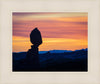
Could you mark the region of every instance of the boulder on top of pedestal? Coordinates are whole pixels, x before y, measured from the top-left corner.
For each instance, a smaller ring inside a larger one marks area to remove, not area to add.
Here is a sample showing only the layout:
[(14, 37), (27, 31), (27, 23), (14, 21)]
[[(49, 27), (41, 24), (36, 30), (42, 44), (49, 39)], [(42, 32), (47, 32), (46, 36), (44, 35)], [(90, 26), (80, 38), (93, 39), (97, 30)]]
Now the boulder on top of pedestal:
[(30, 40), (32, 44), (38, 45), (42, 44), (42, 39), (40, 31), (36, 28), (34, 29), (33, 29), (30, 35)]

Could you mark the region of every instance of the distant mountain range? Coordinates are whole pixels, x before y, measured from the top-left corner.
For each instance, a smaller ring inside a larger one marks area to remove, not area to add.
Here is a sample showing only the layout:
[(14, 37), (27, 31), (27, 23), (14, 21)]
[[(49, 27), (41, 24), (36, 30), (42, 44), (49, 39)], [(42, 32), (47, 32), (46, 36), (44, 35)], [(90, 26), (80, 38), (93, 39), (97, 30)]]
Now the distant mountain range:
[[(62, 53), (73, 52), (72, 50), (50, 50), (48, 51), (39, 51), (39, 54), (44, 54), (49, 52), (50, 53)], [(78, 51), (82, 50), (87, 51), (88, 49), (87, 47), (86, 49), (82, 49), (76, 50), (74, 51)], [(27, 53), (25, 52), (17, 52), (19, 53)], [(15, 53), (16, 53), (16, 52), (12, 52)]]
[[(69, 50), (52, 50), (48, 51), (39, 51), (39, 54), (44, 54), (48, 52), (51, 53), (62, 53), (73, 52), (73, 51)], [(82, 50), (87, 51), (88, 49), (87, 48), (85, 49), (75, 50), (75, 51), (79, 51)]]
[(69, 50), (51, 50), (49, 51), (39, 51), (39, 54), (44, 54), (48, 52), (51, 53), (60, 53), (69, 52), (73, 52)]

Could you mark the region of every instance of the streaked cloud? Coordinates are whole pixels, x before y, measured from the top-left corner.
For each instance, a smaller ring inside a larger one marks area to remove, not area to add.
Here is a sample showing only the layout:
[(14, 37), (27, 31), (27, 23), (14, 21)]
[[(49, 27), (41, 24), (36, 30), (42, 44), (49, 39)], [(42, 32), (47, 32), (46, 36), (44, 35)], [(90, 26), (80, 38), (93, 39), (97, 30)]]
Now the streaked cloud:
[[(25, 42), (29, 44), (25, 45), (27, 46), (31, 43), (29, 43), (29, 37), (31, 31), (36, 27), (38, 27), (38, 28), (41, 32), (43, 39), (47, 38), (47, 40), (43, 40), (45, 43), (43, 47), (41, 44), (40, 50), (42, 50), (49, 49), (49, 46), (51, 50), (52, 48), (53, 49), (57, 42), (58, 43), (60, 44), (59, 48), (64, 49), (68, 49), (67, 47), (68, 45), (71, 49), (71, 50), (79, 48), (86, 48), (87, 46), (87, 40), (88, 32), (87, 34), (88, 28), (88, 14), (86, 13), (73, 13), (75, 12), (71, 13), (63, 12), (62, 13), (58, 12), (54, 12), (53, 14), (53, 12), (49, 13), (49, 12), (47, 13), (43, 12), (39, 13), (41, 12), (30, 13), (32, 12), (28, 13), (24, 12), (25, 13), (18, 12), (14, 12), (13, 15), (13, 35), (14, 39), (13, 43), (14, 45), (13, 44), (14, 48), (13, 51), (16, 51), (16, 47), (19, 46), (23, 46), (21, 45), (19, 44), (21, 43)], [(76, 42), (72, 44), (73, 46), (73, 47), (69, 44), (72, 43), (72, 39), (73, 40)], [(20, 38), (20, 37), (22, 38), (16, 41), (14, 40), (17, 39), (17, 37)], [(47, 46), (45, 44), (49, 45), (48, 46), (48, 48), (44, 48)], [(21, 51), (26, 50), (24, 49), (20, 49), (22, 50), (18, 50)], [(24, 38), (27, 38), (28, 40), (26, 40)], [(77, 42), (75, 41), (76, 39), (77, 41)], [(25, 40), (21, 40), (23, 39), (24, 39)], [(66, 46), (63, 45), (65, 44)], [(50, 46), (51, 45), (52, 45), (54, 46)], [(18, 43), (19, 43), (18, 45), (17, 43)], [(50, 44), (47, 44), (48, 43)], [(86, 45), (83, 45), (84, 44)], [(81, 47), (78, 47), (79, 46)]]

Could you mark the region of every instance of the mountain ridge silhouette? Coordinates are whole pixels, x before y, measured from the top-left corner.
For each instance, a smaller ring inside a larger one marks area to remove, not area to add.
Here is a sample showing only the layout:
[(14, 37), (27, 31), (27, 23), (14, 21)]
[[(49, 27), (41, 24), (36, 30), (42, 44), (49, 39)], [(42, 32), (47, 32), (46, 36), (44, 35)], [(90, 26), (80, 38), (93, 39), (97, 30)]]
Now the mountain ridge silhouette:
[[(54, 50), (56, 49), (52, 50), (44, 51), (39, 51), (39, 54), (43, 54), (48, 53), (46, 52), (55, 53), (55, 52), (58, 53), (70, 52), (82, 50), (88, 51), (88, 48), (84, 48), (86, 49), (82, 49), (72, 50)], [(23, 51), (24, 52), (12, 52), (15, 53), (27, 53)], [(56, 52), (56, 51), (57, 51), (58, 52)], [(44, 53), (42, 53), (42, 52), (43, 52)]]

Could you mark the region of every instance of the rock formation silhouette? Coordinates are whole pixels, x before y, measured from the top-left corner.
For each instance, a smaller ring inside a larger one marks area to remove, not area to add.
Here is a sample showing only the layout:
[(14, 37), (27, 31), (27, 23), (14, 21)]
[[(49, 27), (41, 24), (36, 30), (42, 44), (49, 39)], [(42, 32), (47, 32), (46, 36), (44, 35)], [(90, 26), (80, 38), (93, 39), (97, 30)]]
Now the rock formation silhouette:
[(31, 68), (35, 68), (35, 69), (39, 68), (39, 58), (38, 54), (39, 56), (38, 52), (38, 48), (41, 43), (42, 45), (42, 39), (40, 31), (36, 28), (34, 29), (33, 29), (30, 35), (30, 40), (33, 45), (31, 45), (31, 49), (29, 49), (26, 56), (26, 60), (29, 67), (30, 66)]

